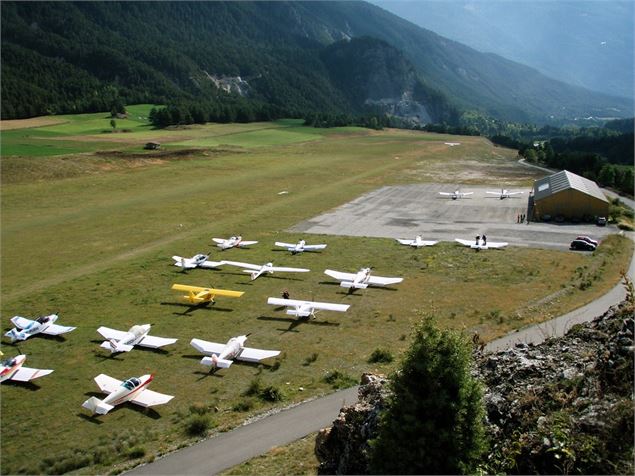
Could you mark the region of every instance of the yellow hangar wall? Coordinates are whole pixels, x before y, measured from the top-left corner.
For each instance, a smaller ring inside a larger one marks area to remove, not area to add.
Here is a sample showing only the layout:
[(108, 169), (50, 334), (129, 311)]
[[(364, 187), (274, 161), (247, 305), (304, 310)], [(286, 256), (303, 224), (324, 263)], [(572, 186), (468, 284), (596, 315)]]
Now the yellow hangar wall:
[(568, 189), (543, 198), (535, 201), (534, 216), (540, 218), (546, 215), (556, 216), (561, 215), (566, 218), (576, 218), (581, 219), (585, 216), (590, 216), (594, 217), (599, 216), (608, 216), (609, 203), (574, 189)]

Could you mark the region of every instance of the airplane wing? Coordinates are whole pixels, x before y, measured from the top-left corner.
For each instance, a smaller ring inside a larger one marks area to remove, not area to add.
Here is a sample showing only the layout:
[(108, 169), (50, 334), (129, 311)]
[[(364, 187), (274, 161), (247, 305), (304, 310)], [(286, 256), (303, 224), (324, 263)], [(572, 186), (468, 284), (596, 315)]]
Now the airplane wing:
[(350, 305), (346, 305), (322, 302), (318, 302), (298, 300), (286, 299), (277, 298), (269, 297), (267, 303), (270, 304), (275, 305), (292, 307), (306, 305), (311, 307), (314, 309), (328, 310), (344, 312), (350, 307)]
[(216, 343), (194, 338), (190, 343), (195, 349), (202, 353), (208, 355), (215, 354), (219, 354), (225, 349), (225, 344)]
[(271, 267), (270, 270), (274, 272), (311, 272), (309, 271), (311, 270), (302, 268), (284, 267)]
[(110, 394), (118, 389), (122, 382), (122, 381), (116, 379), (108, 376), (104, 374), (101, 374), (94, 378), (94, 379), (97, 384), (102, 392)]
[(517, 191), (513, 192), (508, 192), (508, 195), (516, 195), (524, 193), (523, 191)]
[(461, 192), (461, 195), (465, 196), (470, 195), (471, 195), (475, 192)]
[(337, 280), (342, 281), (351, 281), (355, 279), (356, 275), (357, 274), (345, 273), (336, 271), (328, 269), (323, 272)]
[(280, 354), (280, 351), (270, 350), (266, 350), (244, 347), (243, 350), (236, 359), (251, 362), (258, 362), (262, 360), (267, 358), (274, 357)]
[(412, 245), (414, 242), (414, 240), (408, 239), (396, 239), (400, 244), (407, 245)]
[(508, 243), (506, 242), (488, 242), (486, 246), (488, 247), (486, 248), (502, 248), (508, 246)]
[(130, 401), (141, 406), (146, 407), (168, 403), (174, 396), (164, 394), (147, 389), (144, 389), (139, 395), (132, 399)]
[(421, 243), (424, 246), (432, 246), (438, 243), (438, 241), (422, 240)]
[(127, 332), (117, 330), (113, 329), (103, 326), (102, 326), (97, 329), (98, 333), (102, 335), (106, 339), (110, 339), (119, 340), (126, 336)]
[(447, 192), (439, 192), (439, 194), (446, 196), (451, 196), (454, 194)]
[(213, 238), (213, 241), (220, 244), (224, 244), (226, 241), (225, 239), (217, 238)]
[(304, 245), (304, 250), (308, 250), (309, 251), (325, 249), (328, 246), (325, 244), (317, 244), (313, 245)]
[(44, 330), (43, 329), (42, 333), (50, 335), (57, 335), (65, 333), (72, 331), (76, 329), (76, 327), (66, 326), (62, 326), (54, 324), (52, 324)]
[(470, 240), (458, 239), (458, 237), (455, 241), (465, 246), (471, 247), (471, 246), (475, 244), (475, 240)]
[(368, 281), (369, 284), (382, 285), (386, 285), (399, 283), (403, 281), (403, 278), (391, 278), (375, 276), (371, 276)]
[(15, 317), (11, 318), (11, 322), (19, 329), (23, 329), (27, 327), (29, 325), (35, 321), (31, 320), (18, 316), (13, 316)]
[(350, 305), (337, 304), (333, 303), (317, 302), (311, 302), (309, 303), (314, 309), (325, 310), (343, 312), (347, 311)]
[(205, 261), (197, 266), (204, 268), (214, 268), (218, 267), (224, 263), (222, 261), (218, 262), (214, 261)]
[(158, 348), (167, 345), (175, 343), (178, 339), (172, 338), (165, 338), (146, 335), (137, 345), (140, 345), (145, 347), (154, 348)]
[(501, 192), (487, 191), (486, 192), (487, 194), (491, 194), (499, 196), (501, 195)]
[(275, 246), (277, 246), (287, 248), (293, 248), (297, 245), (294, 243), (295, 244), (281, 242), (275, 242)]
[(204, 291), (208, 291), (211, 294), (215, 296), (240, 297), (244, 292), (240, 291), (224, 290), (220, 289), (208, 288), (178, 284), (173, 284), (171, 289), (176, 290), (184, 291), (188, 292), (191, 291), (195, 293), (199, 293)]
[(236, 245), (239, 246), (246, 246), (258, 243), (258, 241), (241, 241)]
[(49, 374), (53, 372), (53, 370), (34, 369), (26, 367), (21, 367), (10, 379), (17, 381), (26, 382)]
[(223, 261), (220, 263), (244, 268), (257, 271), (261, 269), (262, 265), (258, 265), (247, 263), (231, 261)]
[(174, 255), (176, 256), (172, 256), (172, 258), (175, 262), (174, 265), (183, 268), (188, 269), (192, 269), (196, 267), (191, 261), (191, 259), (178, 256)]

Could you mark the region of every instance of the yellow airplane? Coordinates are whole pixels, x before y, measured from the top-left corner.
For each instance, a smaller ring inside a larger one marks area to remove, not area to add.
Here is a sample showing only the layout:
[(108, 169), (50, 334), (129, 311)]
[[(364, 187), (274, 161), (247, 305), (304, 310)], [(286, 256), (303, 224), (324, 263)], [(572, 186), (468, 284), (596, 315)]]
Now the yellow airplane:
[(216, 296), (239, 297), (245, 292), (200, 287), (178, 284), (173, 284), (171, 289), (181, 291), (185, 291), (189, 294), (182, 296), (191, 303), (196, 304), (207, 302), (215, 303), (214, 299)]

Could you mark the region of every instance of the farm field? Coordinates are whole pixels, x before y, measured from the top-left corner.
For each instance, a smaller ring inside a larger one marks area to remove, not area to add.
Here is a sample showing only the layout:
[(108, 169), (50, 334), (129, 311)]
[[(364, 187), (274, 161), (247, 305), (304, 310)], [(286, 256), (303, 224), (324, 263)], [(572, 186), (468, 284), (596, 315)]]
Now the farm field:
[[(54, 373), (28, 384), (2, 383), (1, 462), (3, 473), (61, 473), (74, 470), (88, 474), (115, 472), (196, 440), (209, 431), (223, 431), (243, 422), (249, 416), (356, 383), (365, 370), (389, 372), (395, 364), (367, 363), (374, 349), (385, 349), (397, 359), (408, 344), (410, 326), (424, 315), (433, 314), (440, 324), (491, 337), (566, 312), (601, 295), (619, 280), (619, 271), (630, 258), (632, 243), (623, 237), (609, 237), (594, 255), (513, 247), (502, 252), (476, 254), (448, 242), (420, 251), (399, 246), (392, 239), (299, 234), (285, 231), (297, 224), (386, 184), (470, 181), (529, 185), (536, 176), (515, 164), (515, 151), (495, 147), (485, 139), (396, 130), (310, 129), (293, 120), (261, 124), (215, 124), (163, 131), (152, 130), (142, 119), (117, 121), (131, 133), (99, 133), (110, 128), (107, 114), (63, 117), (65, 123), (2, 131), (1, 171), (2, 331), (10, 329), (13, 314), (28, 317), (59, 312), (60, 324), (79, 327), (63, 338), (36, 336), (16, 346), (2, 341), (4, 355), (28, 354), (28, 367), (55, 369)], [(90, 418), (80, 404), (92, 395), (103, 398), (92, 378), (102, 372), (119, 379), (155, 372), (152, 390), (176, 396), (171, 402), (148, 411), (127, 404), (100, 418)], [(189, 342), (193, 337), (220, 342), (250, 332), (248, 346), (282, 350), (282, 355), (259, 366), (237, 363), (210, 376)], [(142, 323), (153, 323), (152, 335), (180, 339), (163, 351), (136, 349), (125, 355), (107, 356), (96, 331), (100, 324), (123, 330)], [(309, 268), (312, 273), (265, 276), (253, 282), (236, 267), (182, 272), (172, 265), (171, 255), (189, 256), (212, 250), (211, 258)], [(286, 288), (293, 298), (352, 304), (347, 314), (323, 313), (307, 323), (297, 323), (265, 302)], [(327, 268), (353, 272), (363, 266), (374, 266), (377, 275), (405, 277), (403, 284), (348, 294), (322, 271)], [(246, 292), (239, 300), (218, 298), (215, 306), (190, 310), (169, 287), (174, 283), (221, 287)], [(274, 241), (296, 241), (329, 243), (324, 252), (295, 255), (273, 249)], [(237, 234), (260, 242), (249, 249), (216, 251), (211, 239)], [(151, 139), (162, 143), (162, 151), (144, 152), (141, 146)], [(130, 107), (132, 117), (145, 118), (150, 106)], [(68, 147), (62, 156), (54, 146), (44, 152), (39, 141)], [(461, 148), (444, 145), (447, 140), (461, 141)]]

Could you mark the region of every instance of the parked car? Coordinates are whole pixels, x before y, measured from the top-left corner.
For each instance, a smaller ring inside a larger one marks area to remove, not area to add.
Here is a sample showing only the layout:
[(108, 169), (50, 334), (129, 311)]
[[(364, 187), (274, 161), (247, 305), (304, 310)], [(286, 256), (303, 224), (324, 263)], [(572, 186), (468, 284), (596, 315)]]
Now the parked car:
[(587, 242), (595, 246), (596, 247), (599, 245), (599, 241), (593, 239), (587, 236), (579, 236), (575, 239), (578, 240), (582, 240)]
[(598, 217), (596, 222), (597, 226), (606, 226), (607, 222), (607, 221), (606, 217)]
[(574, 250), (593, 251), (596, 249), (596, 246), (584, 240), (579, 240), (577, 239), (572, 241), (570, 245), (570, 249)]

